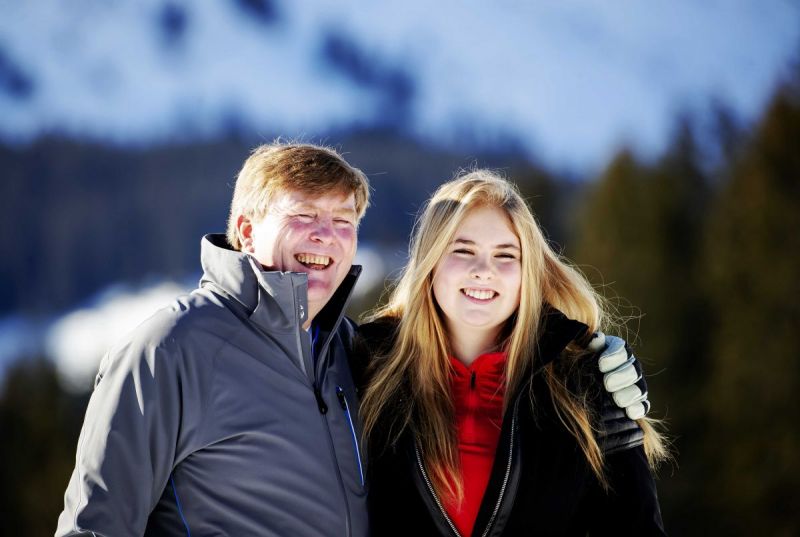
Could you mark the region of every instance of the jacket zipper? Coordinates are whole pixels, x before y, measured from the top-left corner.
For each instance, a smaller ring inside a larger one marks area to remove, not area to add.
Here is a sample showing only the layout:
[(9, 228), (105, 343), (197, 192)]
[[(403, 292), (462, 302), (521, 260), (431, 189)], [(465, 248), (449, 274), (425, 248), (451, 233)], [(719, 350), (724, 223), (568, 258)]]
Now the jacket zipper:
[(359, 446), (357, 437), (346, 397), (343, 390), (340, 386), (336, 386), (336, 391), (337, 397), (344, 412), (348, 422), (353, 442), (357, 464), (359, 472), (361, 486), (363, 487), (365, 483)]
[[(306, 375), (308, 375), (305, 362), (305, 356), (303, 352), (300, 331), (303, 330), (302, 326), (304, 321), (303, 319), (304, 315), (301, 311), (299, 316), (298, 323), (295, 330), (295, 339), (301, 368)], [(296, 295), (296, 291), (293, 287), (292, 292), (294, 309), (295, 313), (298, 309), (298, 301)], [(316, 388), (316, 383), (314, 379), (313, 383)]]
[[(486, 537), (494, 522), (498, 513), (508, 484), (513, 459), (514, 435), (516, 423), (518, 404), (515, 404), (511, 423), (511, 435), (506, 468), (500, 491), (491, 516), (481, 536)], [(462, 537), (447, 513), (434, 489), (422, 462), (418, 445), (415, 441), (415, 452), (417, 463), (427, 487), (445, 520), (453, 532), (458, 537)]]
[(498, 498), (491, 516), (483, 533), (482, 532), (482, 537), (486, 537), (495, 520), (500, 508), (503, 497), (509, 480), (512, 463), (514, 446), (514, 442), (516, 423), (518, 404), (515, 404), (512, 416), (509, 451), (506, 469), (502, 485), (499, 493)]
[(309, 329), (313, 331), (311, 341), (311, 361), (314, 371), (314, 377), (313, 388), (319, 411), (323, 415), (327, 413), (328, 407), (323, 398), (321, 392), (317, 379), (316, 362), (315, 364), (316, 356), (315, 351), (316, 343), (319, 332), (319, 326), (313, 326)]
[(454, 524), (446, 512), (440, 500), (432, 486), (431, 482), (422, 462), (421, 457), (417, 443), (415, 441), (415, 452), (417, 463), (427, 487), (445, 520), (451, 529), (454, 535), (458, 537), (462, 537), (456, 528)]
[[(327, 412), (328, 408), (322, 396), (320, 387), (318, 385), (317, 380), (316, 367), (314, 367), (313, 352), (312, 350), (312, 386), (320, 415), (324, 423), (328, 433), (328, 439), (329, 451), (338, 480), (345, 505), (345, 516), (346, 532), (348, 536), (352, 536), (352, 526), (350, 508), (346, 490), (336, 454), (330, 429), (330, 425), (325, 415)], [(298, 352), (303, 369), (305, 370), (305, 361), (302, 347), (300, 331), (301, 330), (304, 316), (301, 311), (295, 333)], [(293, 302), (295, 311), (299, 310), (297, 297), (295, 288), (293, 290)]]

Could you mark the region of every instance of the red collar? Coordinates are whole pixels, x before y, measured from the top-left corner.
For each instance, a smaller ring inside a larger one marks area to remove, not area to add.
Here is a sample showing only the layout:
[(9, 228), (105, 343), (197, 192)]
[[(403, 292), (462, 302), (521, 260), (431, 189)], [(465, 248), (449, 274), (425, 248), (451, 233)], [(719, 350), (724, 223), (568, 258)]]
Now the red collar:
[(480, 374), (484, 373), (491, 374), (503, 373), (507, 356), (505, 352), (489, 352), (479, 356), (468, 366), (453, 356), (450, 356), (450, 360), (453, 371), (456, 376), (460, 377), (464, 376), (469, 377), (474, 372)]

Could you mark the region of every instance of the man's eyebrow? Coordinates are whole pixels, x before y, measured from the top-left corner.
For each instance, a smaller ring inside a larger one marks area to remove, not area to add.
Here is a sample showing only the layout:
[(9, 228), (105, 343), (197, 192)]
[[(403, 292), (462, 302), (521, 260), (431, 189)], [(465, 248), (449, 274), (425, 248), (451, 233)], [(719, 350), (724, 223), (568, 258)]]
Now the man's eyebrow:
[(339, 214), (343, 214), (354, 215), (357, 213), (356, 212), (355, 208), (351, 207), (341, 207), (333, 210), (334, 213)]
[[(493, 248), (498, 249), (508, 249), (521, 250), (518, 246), (512, 243), (504, 243), (498, 244), (493, 246)], [(453, 244), (461, 244), (473, 246), (477, 243), (474, 241), (468, 239), (460, 238), (456, 238), (453, 242)]]
[[(292, 210), (309, 210), (318, 211), (319, 207), (311, 203), (305, 201), (297, 202), (291, 205)], [(356, 215), (356, 209), (350, 206), (346, 207), (343, 206), (332, 209), (332, 212), (338, 214), (349, 214)]]
[(315, 209), (313, 204), (303, 201), (291, 201), (285, 205), (292, 210), (306, 210)]

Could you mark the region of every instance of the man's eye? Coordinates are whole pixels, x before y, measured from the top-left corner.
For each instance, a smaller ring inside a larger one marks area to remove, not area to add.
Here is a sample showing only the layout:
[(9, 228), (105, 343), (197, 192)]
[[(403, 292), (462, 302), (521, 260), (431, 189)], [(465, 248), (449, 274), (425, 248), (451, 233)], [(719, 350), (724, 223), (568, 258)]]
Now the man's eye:
[(301, 214), (296, 214), (295, 216), (300, 219), (304, 221), (310, 221), (314, 219), (314, 215), (308, 214), (303, 213)]
[(346, 226), (350, 226), (354, 224), (350, 221), (350, 220), (342, 218), (338, 218), (340, 219), (334, 219), (334, 222), (338, 225)]

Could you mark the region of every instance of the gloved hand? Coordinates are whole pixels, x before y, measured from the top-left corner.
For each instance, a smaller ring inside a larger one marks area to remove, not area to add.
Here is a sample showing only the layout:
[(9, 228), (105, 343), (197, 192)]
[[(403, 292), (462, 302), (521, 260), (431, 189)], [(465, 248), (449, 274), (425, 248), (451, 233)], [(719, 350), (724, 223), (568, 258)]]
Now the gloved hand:
[(596, 332), (587, 349), (596, 352), (603, 351), (598, 360), (599, 368), (604, 375), (603, 379), (604, 387), (611, 395), (616, 405), (625, 411), (626, 415), (633, 420), (644, 417), (651, 407), (647, 397), (647, 387), (640, 364), (629, 351), (624, 340), (614, 336), (607, 336), (601, 332)]

